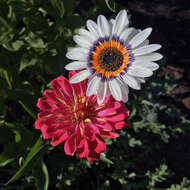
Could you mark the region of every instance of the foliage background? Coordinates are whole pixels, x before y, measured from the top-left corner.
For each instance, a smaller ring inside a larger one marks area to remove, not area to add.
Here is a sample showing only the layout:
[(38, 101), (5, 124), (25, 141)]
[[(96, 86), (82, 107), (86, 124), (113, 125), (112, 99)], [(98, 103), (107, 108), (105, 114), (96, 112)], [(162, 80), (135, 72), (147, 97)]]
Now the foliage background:
[[(154, 0), (150, 3), (146, 0), (112, 1), (102, 0), (0, 0), (0, 190), (40, 190), (55, 189), (60, 190), (64, 189), (77, 190), (85, 189), (100, 190), (110, 190), (114, 189), (129, 190), (190, 190), (190, 174), (189, 170), (190, 164), (189, 131), (190, 117), (189, 113), (190, 105), (190, 88), (188, 83), (189, 77), (188, 60), (185, 48), (188, 49), (188, 30), (183, 30), (189, 20), (186, 1), (171, 0), (166, 2), (162, 0)], [(131, 20), (131, 24), (138, 28), (145, 28), (153, 25), (153, 32), (151, 36), (151, 43), (159, 43), (163, 45), (161, 52), (165, 57), (160, 63), (160, 68), (154, 75), (143, 87), (141, 91), (131, 91), (130, 100), (126, 105), (131, 111), (130, 121), (133, 125), (120, 131), (121, 136), (117, 139), (111, 140), (107, 139), (107, 150), (99, 162), (89, 163), (84, 159), (65, 155), (62, 145), (55, 147), (51, 147), (48, 141), (43, 141), (40, 137), (40, 132), (34, 129), (34, 124), (38, 111), (36, 107), (37, 99), (42, 96), (43, 90), (50, 87), (49, 82), (59, 75), (69, 75), (63, 68), (69, 62), (65, 57), (68, 48), (74, 45), (72, 37), (80, 27), (84, 27), (87, 19), (96, 19), (99, 14), (103, 14), (111, 18), (121, 9), (128, 9)]]

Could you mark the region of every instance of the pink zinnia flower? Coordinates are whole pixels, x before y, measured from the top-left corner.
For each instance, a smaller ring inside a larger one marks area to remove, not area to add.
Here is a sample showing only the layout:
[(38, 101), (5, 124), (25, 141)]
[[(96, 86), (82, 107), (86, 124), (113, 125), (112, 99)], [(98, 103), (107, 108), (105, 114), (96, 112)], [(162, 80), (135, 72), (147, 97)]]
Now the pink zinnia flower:
[[(72, 156), (76, 151), (80, 158), (86, 157), (90, 161), (99, 160), (100, 154), (106, 150), (106, 145), (103, 139), (105, 137), (112, 138), (116, 138), (120, 135), (113, 130), (118, 129), (122, 129), (125, 124), (124, 119), (129, 116), (129, 110), (123, 106), (123, 103), (115, 101), (111, 96), (105, 99), (102, 105), (97, 105), (97, 97), (94, 95), (88, 97), (86, 96), (87, 80), (84, 81), (77, 84), (70, 84), (68, 80), (62, 76), (59, 77), (51, 81), (51, 85), (53, 88), (53, 90), (45, 90), (44, 97), (38, 99), (37, 107), (43, 111), (38, 114), (38, 119), (35, 123), (36, 129), (40, 129), (42, 133), (44, 139), (52, 138), (51, 143), (54, 147), (55, 146), (65, 141), (64, 148), (66, 154)], [(70, 72), (69, 77), (70, 78), (77, 72)]]

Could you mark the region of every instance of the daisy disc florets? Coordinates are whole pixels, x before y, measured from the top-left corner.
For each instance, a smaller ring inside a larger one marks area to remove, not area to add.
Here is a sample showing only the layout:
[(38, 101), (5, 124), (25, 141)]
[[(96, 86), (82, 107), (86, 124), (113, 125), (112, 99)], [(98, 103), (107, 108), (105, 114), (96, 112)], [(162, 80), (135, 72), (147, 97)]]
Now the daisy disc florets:
[[(103, 138), (115, 138), (120, 135), (114, 129), (122, 129), (126, 123), (124, 120), (128, 117), (129, 113), (128, 109), (124, 107), (122, 102), (117, 102), (110, 96), (104, 99), (103, 105), (97, 105), (97, 97), (94, 95), (90, 96), (86, 96), (87, 80), (85, 80), (77, 84), (71, 84), (67, 79), (61, 76), (51, 81), (52, 90), (45, 90), (44, 97), (38, 99), (37, 107), (42, 111), (38, 114), (38, 118), (35, 124), (36, 129), (40, 129), (42, 133), (44, 139), (52, 138), (51, 143), (54, 146), (58, 145), (61, 143), (65, 142), (64, 147), (65, 153), (69, 155), (73, 155), (76, 151), (81, 159), (84, 157), (90, 161), (99, 160), (100, 154), (106, 150), (106, 145)], [(70, 77), (73, 76), (74, 77), (75, 72), (70, 73)]]
[(154, 70), (158, 69), (159, 66), (153, 62), (161, 59), (162, 55), (154, 52), (162, 47), (158, 44), (152, 44), (150, 45), (147, 39), (153, 29), (148, 28), (141, 31), (128, 26), (129, 23), (126, 10), (121, 10), (118, 14), (115, 19), (107, 20), (103, 15), (99, 15), (96, 23), (91, 20), (87, 21), (87, 30), (81, 29), (77, 32), (80, 34), (72, 37), (79, 47), (71, 48), (65, 57), (75, 61), (68, 64), (65, 68), (68, 70), (83, 70), (69, 80), (72, 83), (77, 83), (88, 78), (87, 96), (91, 96), (92, 94), (96, 94), (98, 98), (98, 104), (101, 104), (107, 96), (111, 93), (115, 100), (126, 102), (128, 101), (129, 86), (134, 89), (141, 89), (141, 83), (145, 82), (144, 78), (152, 76)]

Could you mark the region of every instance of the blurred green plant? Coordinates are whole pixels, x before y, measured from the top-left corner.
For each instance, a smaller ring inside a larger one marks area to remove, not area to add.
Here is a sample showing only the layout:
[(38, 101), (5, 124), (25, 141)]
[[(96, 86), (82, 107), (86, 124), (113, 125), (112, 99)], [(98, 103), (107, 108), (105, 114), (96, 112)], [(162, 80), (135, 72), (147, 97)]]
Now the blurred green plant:
[[(0, 110), (0, 189), (4, 190), (13, 189), (19, 190), (34, 189), (44, 190), (51, 189), (84, 189), (105, 190), (112, 189), (141, 190), (186, 190), (190, 189), (190, 183), (185, 177), (180, 185), (175, 185), (167, 182), (166, 180), (178, 175), (168, 167), (167, 157), (164, 151), (169, 152), (168, 145), (172, 140), (176, 140), (190, 130), (188, 129), (190, 122), (181, 110), (175, 107), (170, 106), (164, 103), (163, 98), (166, 94), (176, 87), (178, 79), (167, 76), (162, 80), (159, 72), (151, 81), (147, 82), (142, 91), (136, 92), (130, 94), (130, 100), (127, 104), (131, 111), (130, 119), (131, 126), (120, 131), (120, 137), (114, 140), (106, 139), (107, 146), (107, 150), (99, 162), (93, 163), (89, 163), (85, 160), (72, 157), (66, 156), (63, 150), (63, 145), (56, 147), (51, 147), (48, 141), (42, 141), (39, 131), (34, 130), (33, 126), (37, 115), (36, 103), (38, 98), (42, 96), (44, 89), (48, 88), (51, 80), (59, 75), (69, 76), (63, 67), (69, 62), (65, 57), (68, 48), (74, 46), (72, 37), (80, 27), (84, 27), (87, 19), (96, 19), (98, 14), (112, 15), (121, 8), (127, 8), (111, 0), (93, 0), (89, 1), (69, 0), (0, 0), (0, 7)], [(161, 67), (165, 65), (165, 60), (162, 61)], [(167, 123), (165, 117), (171, 122)]]

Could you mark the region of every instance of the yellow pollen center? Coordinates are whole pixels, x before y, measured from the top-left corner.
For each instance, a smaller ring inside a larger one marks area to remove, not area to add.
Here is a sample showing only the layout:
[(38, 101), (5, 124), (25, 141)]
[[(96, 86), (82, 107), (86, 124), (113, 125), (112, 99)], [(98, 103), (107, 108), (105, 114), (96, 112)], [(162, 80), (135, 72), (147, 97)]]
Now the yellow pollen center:
[(72, 109), (71, 110), (73, 116), (73, 120), (72, 118), (73, 123), (77, 123), (79, 124), (83, 121), (84, 123), (88, 123), (91, 122), (90, 118), (92, 117), (94, 112), (93, 111), (93, 106), (90, 105), (86, 96), (81, 97), (79, 94), (75, 99), (73, 105)]

